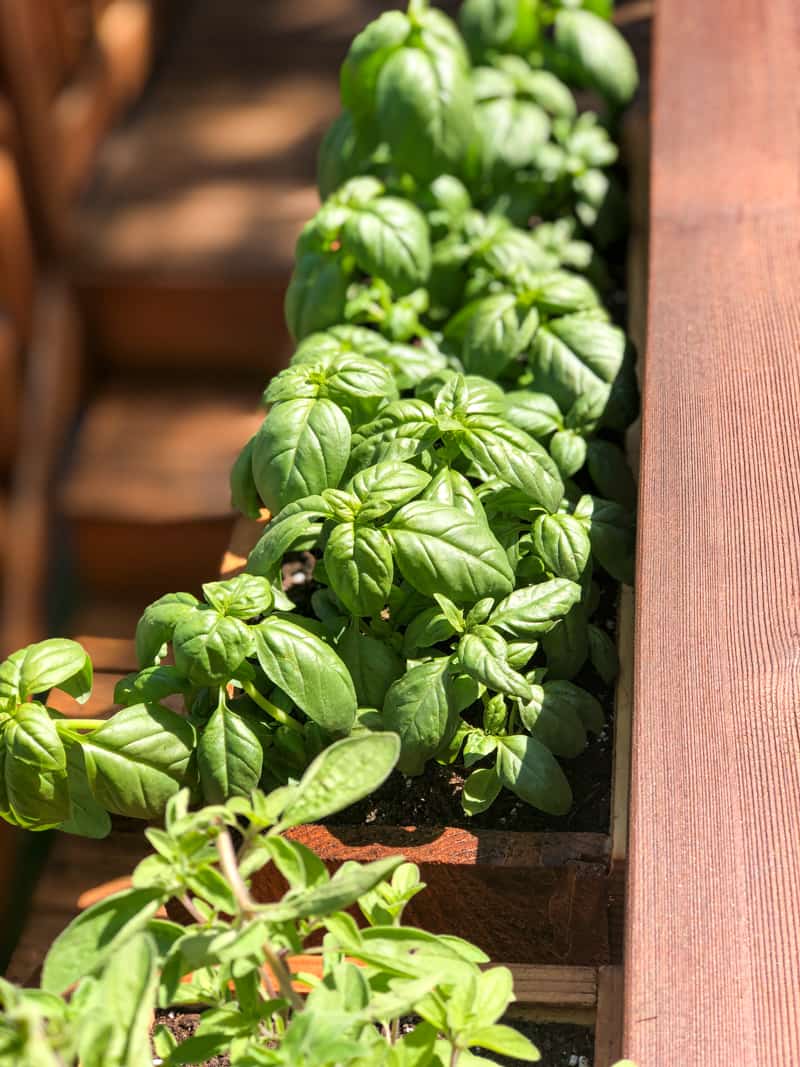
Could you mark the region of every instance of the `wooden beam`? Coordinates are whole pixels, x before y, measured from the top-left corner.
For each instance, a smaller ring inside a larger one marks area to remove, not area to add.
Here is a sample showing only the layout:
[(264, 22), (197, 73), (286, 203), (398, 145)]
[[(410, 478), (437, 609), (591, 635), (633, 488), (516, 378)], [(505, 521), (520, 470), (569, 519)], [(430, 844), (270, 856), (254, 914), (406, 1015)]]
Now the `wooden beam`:
[(656, 30), (648, 338), (645, 377), (637, 594), (636, 685), (626, 950), (625, 1053), (641, 1067), (734, 1062), (747, 1065), (800, 1063), (800, 675), (797, 632), (800, 585), (800, 189), (798, 182), (800, 13), (796, 0), (659, 0)]

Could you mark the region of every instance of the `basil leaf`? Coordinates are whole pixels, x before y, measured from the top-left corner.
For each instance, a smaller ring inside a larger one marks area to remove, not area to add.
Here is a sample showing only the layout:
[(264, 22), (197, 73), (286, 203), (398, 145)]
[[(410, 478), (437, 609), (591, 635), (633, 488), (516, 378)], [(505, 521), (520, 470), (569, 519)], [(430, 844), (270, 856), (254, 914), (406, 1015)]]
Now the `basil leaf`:
[(523, 800), (537, 808), (552, 815), (565, 815), (572, 805), (572, 791), (563, 771), (549, 750), (534, 738), (517, 735), (498, 738), (497, 763), (496, 768), (498, 776), (503, 784)]
[(431, 251), (427, 225), (421, 212), (410, 202), (391, 197), (380, 197), (349, 217), (342, 231), (342, 247), (352, 255), (364, 273), (384, 279), (395, 293), (403, 295), (425, 285), (431, 268)]
[(386, 11), (371, 22), (353, 39), (341, 70), (341, 89), (342, 103), (352, 111), (358, 122), (362, 124), (371, 117), (378, 76), (385, 60), (405, 43), (410, 29), (407, 16), (399, 11)]
[(571, 609), (550, 631), (543, 634), (541, 642), (547, 658), (549, 678), (573, 678), (580, 670), (588, 657), (588, 626), (586, 609), (583, 603), (578, 602)]
[(466, 514), (460, 509), (426, 500), (415, 500), (400, 509), (385, 529), (390, 535), (399, 569), (408, 582), (420, 591), (430, 595), (437, 592), (443, 593), (456, 603), (472, 603), (484, 597), (499, 597), (508, 593), (513, 584), (513, 574), (505, 552), (484, 521)]
[(224, 685), (232, 679), (243, 661), (253, 651), (253, 637), (246, 624), (237, 618), (221, 615), (212, 609), (197, 609), (184, 617), (175, 628), (172, 639), (175, 662), (178, 671), (195, 686), (213, 686)]
[(591, 549), (590, 540), (583, 523), (569, 515), (559, 513), (555, 515), (540, 515), (533, 523), (533, 545), (534, 551), (544, 564), (547, 570), (556, 576), (579, 582), (589, 560)]
[(502, 788), (502, 783), (494, 768), (477, 768), (471, 773), (464, 782), (462, 796), (462, 805), (467, 815), (475, 815), (486, 811), (492, 804), (499, 794)]
[(231, 506), (249, 518), (255, 519), (259, 517), (262, 504), (252, 475), (252, 453), (255, 435), (253, 435), (239, 453), (230, 474)]
[(333, 253), (310, 251), (299, 256), (285, 296), (285, 313), (287, 325), (293, 338), (299, 340), (316, 331), (322, 330), (343, 320), (350, 278), (343, 265), (341, 257)]
[(602, 416), (610, 400), (612, 384), (623, 369), (626, 349), (625, 335), (621, 330), (584, 312), (564, 316), (543, 324), (537, 332), (528, 356), (534, 376), (536, 390), (551, 394), (562, 410), (567, 411), (579, 400), (582, 406), (590, 405), (595, 417)]
[(473, 59), (478, 61), (488, 54), (507, 53), (527, 54), (537, 43), (539, 35), (539, 20), (538, 3), (531, 0), (464, 0), (459, 13), (459, 23)]
[(431, 481), (430, 475), (407, 463), (397, 462), (389, 462), (376, 464), (357, 473), (348, 484), (348, 488), (365, 504), (377, 499), (385, 502), (395, 508), (407, 503), (421, 493)]
[(548, 394), (524, 391), (510, 391), (505, 396), (505, 419), (538, 440), (546, 439), (563, 427), (563, 419), (557, 403)]
[(535, 311), (520, 319), (515, 294), (499, 293), (467, 304), (448, 323), (445, 329), (445, 338), (455, 346), (466, 371), (493, 379), (499, 378), (506, 367), (530, 344), (538, 326), (538, 316)]
[(599, 675), (606, 684), (611, 684), (617, 676), (619, 669), (619, 662), (616, 648), (613, 641), (606, 631), (591, 623), (588, 628), (589, 650), (589, 656), (592, 664)]
[(334, 527), (327, 542), (323, 559), (328, 580), (333, 591), (351, 614), (357, 616), (375, 616), (384, 608), (392, 585), (393, 573), (392, 550), (385, 534), (380, 530), (351, 523), (342, 523)]
[(545, 704), (549, 704), (556, 711), (565, 707), (570, 707), (578, 717), (585, 730), (599, 735), (605, 727), (605, 716), (600, 702), (586, 690), (566, 680), (551, 680), (543, 683), (542, 689), (545, 695)]
[(632, 513), (618, 504), (595, 497), (583, 496), (576, 507), (575, 516), (587, 525), (594, 558), (613, 578), (625, 584), (632, 585), (634, 580), (635, 529), (635, 519)]
[(115, 952), (139, 931), (145, 928), (162, 903), (161, 892), (155, 889), (126, 889), (107, 897), (79, 913), (54, 941), (44, 960), (41, 983), (41, 989), (56, 995), (64, 994), (73, 984), (91, 974), (96, 973)]
[(198, 770), (204, 802), (208, 804), (223, 803), (233, 796), (248, 796), (258, 785), (262, 771), (263, 750), (256, 735), (242, 718), (220, 702), (200, 734), (197, 748)]
[(480, 625), (461, 637), (457, 650), (458, 660), (462, 670), (494, 691), (518, 697), (524, 700), (530, 699), (531, 687), (525, 678), (508, 665), (506, 643), (500, 635), (489, 626)]
[[(558, 693), (540, 686), (533, 686), (533, 697), (529, 702), (520, 706), (519, 712), (521, 721), (532, 737), (540, 742), (556, 755), (567, 758), (575, 757), (585, 749), (587, 741), (586, 731), (581, 718), (568, 700), (559, 699)], [(571, 683), (555, 682), (550, 685), (568, 685)]]
[(281, 813), (279, 829), (284, 831), (294, 826), (318, 821), (347, 807), (373, 792), (384, 782), (394, 768), (399, 752), (399, 744), (395, 734), (383, 732), (356, 735), (336, 742), (324, 750), (312, 761), (299, 782), (292, 790), (290, 803)]
[(81, 645), (72, 640), (57, 638), (47, 640), (28, 646), (19, 666), (18, 695), (21, 699), (56, 688), (72, 696), (81, 704), (88, 700), (92, 687), (92, 665), (88, 655)]
[(512, 1058), (518, 1061), (532, 1062), (540, 1058), (538, 1050), (528, 1038), (512, 1027), (502, 1024), (492, 1024), (470, 1030), (469, 1040), (472, 1045), (487, 1049), (495, 1053)]
[(360, 631), (349, 625), (343, 632), (336, 647), (337, 652), (347, 667), (352, 678), (359, 707), (382, 708), (388, 690), (392, 683), (403, 674), (405, 667), (403, 659), (386, 643)]
[(404, 636), (404, 650), (407, 656), (412, 656), (417, 650), (429, 648), (448, 639), (458, 631), (438, 606), (429, 608), (420, 613), (409, 623)]
[(449, 672), (449, 658), (442, 657), (414, 666), (392, 684), (387, 693), (381, 718), (385, 726), (400, 736), (401, 748), (398, 768), (407, 775), (421, 774), (428, 759), (447, 743), (457, 725), (457, 715)]
[(538, 147), (547, 142), (550, 132), (550, 122), (545, 111), (536, 104), (528, 100), (508, 98), (500, 98), (482, 102), (476, 109), (476, 122), (478, 130), (482, 172), (487, 180), (496, 182), (504, 180), (520, 169), (530, 166), (535, 162)]
[(366, 139), (359, 135), (353, 116), (350, 112), (345, 110), (331, 123), (320, 144), (317, 159), (317, 183), (321, 197), (324, 201), (349, 179), (368, 170), (371, 151)]
[(377, 120), (383, 137), (389, 144), (393, 161), (398, 168), (424, 180), (432, 180), (442, 173), (459, 174), (463, 169), (474, 135), (472, 97), (466, 65), (461, 54), (442, 48), (426, 51), (419, 48), (403, 48), (390, 56), (383, 65), (377, 81), (375, 100)]
[(569, 478), (576, 474), (583, 466), (586, 460), (587, 452), (587, 443), (584, 437), (570, 430), (559, 430), (552, 437), (550, 443), (550, 453), (562, 477)]
[(330, 506), (320, 495), (301, 499), (287, 506), (267, 525), (263, 534), (249, 555), (246, 567), (248, 573), (264, 576), (274, 580), (278, 579), (283, 556), (290, 551), (312, 548), (322, 530), (322, 523), (319, 519), (330, 514)]
[(345, 733), (353, 726), (356, 710), (356, 695), (349, 672), (332, 648), (319, 638), (288, 619), (272, 616), (254, 628), (256, 656), (267, 677), (290, 697), (295, 704), (326, 731), (332, 733)]
[(559, 577), (542, 583), (517, 589), (500, 602), (489, 617), (488, 623), (513, 637), (527, 639), (548, 633), (580, 600), (582, 588), (574, 582)]
[(95, 839), (105, 838), (111, 832), (111, 820), (105, 809), (98, 804), (92, 792), (87, 773), (82, 749), (79, 742), (71, 739), (64, 739), (67, 763), (70, 815), (66, 821), (60, 824), (59, 829), (64, 832)]
[(600, 306), (600, 301), (596, 290), (584, 277), (562, 270), (557, 270), (532, 278), (530, 294), (540, 312), (548, 316), (561, 316), (571, 313), (588, 310)]
[(135, 638), (136, 652), (140, 667), (152, 666), (160, 658), (162, 647), (172, 640), (172, 635), (179, 621), (195, 610), (199, 605), (197, 598), (188, 593), (171, 593), (161, 597), (146, 608), (137, 625)]
[(97, 801), (109, 811), (132, 817), (146, 819), (158, 818), (163, 812), (167, 801), (185, 782), (195, 742), (194, 729), (184, 718), (161, 706), (142, 704), (123, 709), (81, 741), (89, 782)]
[(483, 416), (474, 416), (466, 423), (458, 438), (459, 448), (472, 462), (489, 476), (500, 479), (504, 484), (521, 489), (535, 503), (541, 505), (551, 512), (556, 511), (563, 497), (564, 487), (556, 466), (543, 447), (523, 431), (502, 420)]
[(256, 437), (253, 450), (253, 475), (260, 494), (267, 507), (275, 513), (289, 503), (338, 485), (347, 464), (351, 441), (351, 433), (348, 420), (338, 405), (327, 399), (300, 399), (280, 403), (271, 410)]
[(588, 442), (587, 465), (590, 476), (597, 487), (600, 496), (630, 509), (634, 509), (636, 502), (636, 487), (632, 473), (623, 450), (609, 441), (594, 439)]
[(202, 587), (204, 598), (218, 613), (244, 620), (252, 619), (265, 613), (273, 606), (274, 598), (272, 587), (266, 579), (245, 572), (230, 579), (206, 583)]
[(40, 830), (55, 826), (69, 818), (70, 810), (66, 754), (56, 727), (42, 704), (26, 703), (16, 707), (13, 717), (6, 721), (0, 740), (0, 794), (3, 798), (4, 815), (12, 822), (24, 828)]
[(414, 457), (432, 445), (438, 436), (435, 414), (430, 405), (420, 400), (402, 399), (388, 404), (372, 422), (361, 427), (353, 438), (353, 445), (349, 461), (349, 469), (353, 474), (363, 468), (386, 462), (403, 461)]
[(596, 90), (616, 107), (622, 107), (631, 100), (638, 86), (637, 64), (631, 48), (617, 29), (606, 21), (591, 12), (582, 10), (560, 10), (555, 19), (555, 45), (564, 59), (572, 77), (582, 87)]

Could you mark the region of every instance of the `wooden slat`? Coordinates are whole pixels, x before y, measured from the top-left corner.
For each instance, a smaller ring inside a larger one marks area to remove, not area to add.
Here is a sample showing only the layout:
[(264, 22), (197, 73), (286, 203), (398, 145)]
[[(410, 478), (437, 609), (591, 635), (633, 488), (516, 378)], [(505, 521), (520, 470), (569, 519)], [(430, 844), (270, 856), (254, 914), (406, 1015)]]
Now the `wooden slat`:
[(613, 965), (599, 968), (597, 982), (597, 1001), (595, 1027), (594, 1067), (612, 1067), (619, 1059), (621, 1055), (623, 1004), (623, 970), (621, 966)]
[(747, 1065), (800, 1063), (800, 663), (797, 638), (800, 595), (800, 187), (798, 183), (800, 12), (796, 0), (659, 0), (655, 54), (648, 343), (645, 378), (637, 604), (636, 683), (626, 959), (625, 1052), (641, 1067), (734, 1062)]

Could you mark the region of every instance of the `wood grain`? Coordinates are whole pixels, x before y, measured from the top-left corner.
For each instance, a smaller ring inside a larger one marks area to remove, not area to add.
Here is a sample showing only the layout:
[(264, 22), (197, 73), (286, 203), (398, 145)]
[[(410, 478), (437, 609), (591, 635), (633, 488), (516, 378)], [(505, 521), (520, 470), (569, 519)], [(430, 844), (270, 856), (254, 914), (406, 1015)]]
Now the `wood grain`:
[(637, 596), (636, 683), (628, 902), (624, 1052), (641, 1067), (737, 1062), (743, 1065), (800, 1063), (800, 661), (797, 636), (800, 625), (800, 325), (798, 64), (800, 60), (800, 10), (795, 0), (753, 3), (748, 0), (661, 0), (657, 14), (648, 338), (645, 379)]

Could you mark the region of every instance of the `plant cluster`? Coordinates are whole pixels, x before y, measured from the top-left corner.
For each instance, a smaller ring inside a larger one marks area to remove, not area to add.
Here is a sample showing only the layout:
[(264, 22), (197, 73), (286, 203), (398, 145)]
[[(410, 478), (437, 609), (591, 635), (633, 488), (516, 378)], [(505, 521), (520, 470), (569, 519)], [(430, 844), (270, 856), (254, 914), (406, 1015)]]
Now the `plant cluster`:
[[(167, 594), (146, 609), (135, 634), (140, 670), (116, 687), (122, 710), (108, 721), (62, 717), (36, 698), (56, 686), (83, 700), (91, 688), (91, 664), (74, 641), (50, 641), (19, 651), (0, 667), (0, 813), (18, 825), (103, 836), (113, 813), (155, 819), (183, 786), (197, 801), (215, 804), (295, 781), (326, 746), (345, 736), (386, 730), (400, 737), (400, 770), (415, 776), (433, 759), (470, 768), (462, 797), (467, 814), (486, 811), (504, 787), (543, 811), (564, 814), (572, 794), (558, 759), (575, 757), (605, 722), (597, 697), (575, 682), (587, 663), (606, 684), (617, 672), (614, 644), (596, 618), (603, 582), (632, 582), (635, 486), (619, 442), (639, 405), (631, 346), (601, 302), (611, 274), (600, 253), (619, 232), (613, 117), (636, 88), (635, 66), (603, 0), (466, 0), (461, 10), (462, 35), (445, 14), (413, 0), (407, 10), (384, 13), (354, 39), (342, 71), (342, 114), (322, 144), (319, 172), (324, 202), (298, 239), (296, 268), (286, 297), (287, 322), (298, 343), (289, 366), (272, 380), (263, 394), (268, 413), (231, 472), (234, 505), (250, 517), (267, 507), (273, 516), (240, 577), (204, 585), (202, 600), (188, 593)], [(303, 596), (290, 599), (282, 584), (282, 567), (297, 552), (314, 554), (313, 580)], [(578, 108), (571, 86), (590, 89), (608, 105), (603, 116)]]
[[(396, 735), (375, 733), (336, 742), (317, 757), (297, 784), (190, 812), (188, 790), (169, 799), (163, 828), (146, 832), (154, 851), (133, 872), (133, 886), (90, 906), (55, 940), (45, 960), (40, 989), (19, 989), (0, 979), (0, 1067), (152, 1067), (151, 1039), (163, 1067), (200, 1063), (226, 1052), (233, 1067), (461, 1067), (490, 1062), (472, 1050), (490, 1050), (530, 1062), (540, 1059), (535, 1047), (513, 1028), (498, 1022), (513, 999), (512, 974), (506, 967), (481, 968), (488, 958), (470, 942), (402, 925), (404, 907), (423, 888), (418, 869), (398, 856), (367, 864), (347, 863), (331, 876), (315, 853), (281, 834), (296, 825), (326, 816), (375, 787), (392, 770), (399, 748)], [(184, 1005), (204, 1009), (196, 1034), (179, 1044), (164, 1025), (153, 1026), (156, 1009)], [(289, 885), (282, 899), (259, 905), (249, 891), (253, 872), (273, 863)], [(179, 903), (191, 919), (185, 926), (158, 915), (170, 900)], [(302, 955), (322, 958), (322, 977), (302, 971)], [(361, 929), (347, 909), (356, 904), (366, 924)]]

